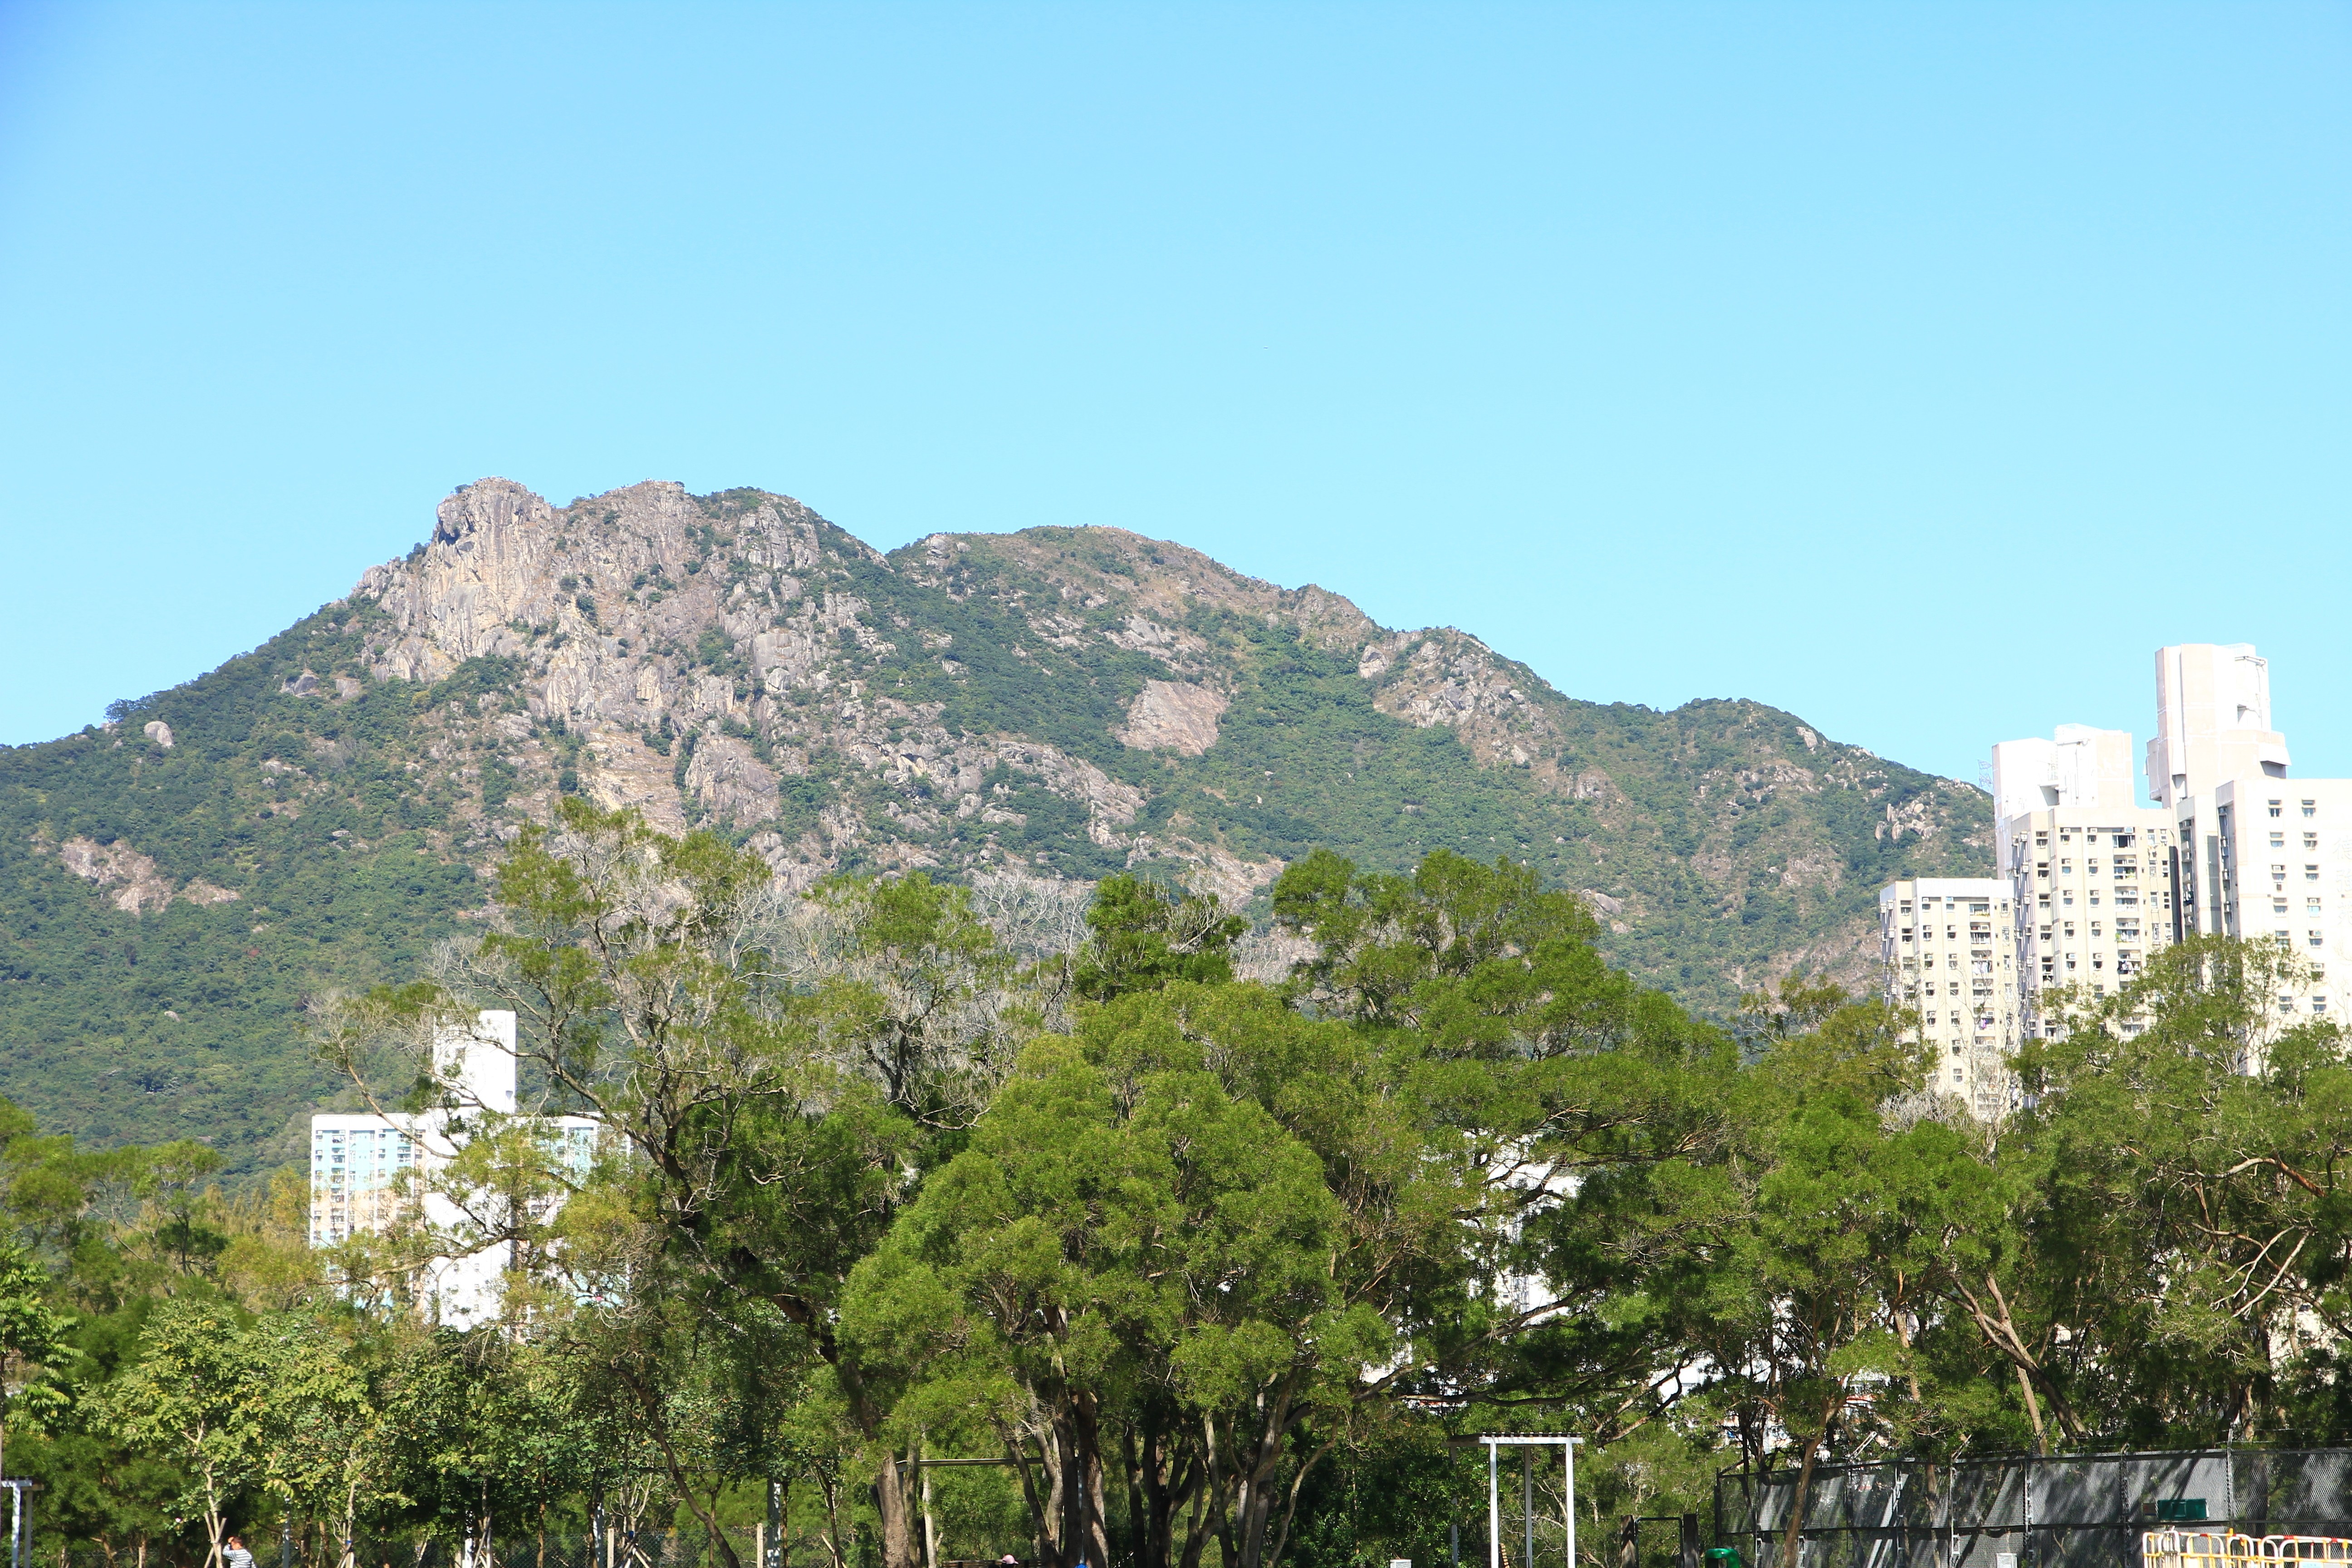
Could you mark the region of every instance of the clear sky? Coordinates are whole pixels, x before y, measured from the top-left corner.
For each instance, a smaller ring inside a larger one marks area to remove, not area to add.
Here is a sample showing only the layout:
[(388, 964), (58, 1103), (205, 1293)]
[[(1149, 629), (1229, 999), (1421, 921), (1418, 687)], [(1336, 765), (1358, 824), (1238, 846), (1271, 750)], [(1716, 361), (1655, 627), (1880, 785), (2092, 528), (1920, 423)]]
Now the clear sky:
[(2178, 640), (2257, 642), (2301, 773), (2351, 774), (2352, 5), (0, 5), (0, 742), (50, 738), (254, 645), (420, 539), (457, 483), (504, 474), (561, 501), (645, 478), (783, 490), (884, 548), (935, 531), (1109, 523), (1186, 542), (1258, 576), (1342, 591), (1387, 625), (1460, 625), (1576, 696), (1669, 706), (1696, 697), (1752, 696), (1895, 759), (1971, 780), (1991, 741), (2074, 721), (2149, 731), (2152, 648)]

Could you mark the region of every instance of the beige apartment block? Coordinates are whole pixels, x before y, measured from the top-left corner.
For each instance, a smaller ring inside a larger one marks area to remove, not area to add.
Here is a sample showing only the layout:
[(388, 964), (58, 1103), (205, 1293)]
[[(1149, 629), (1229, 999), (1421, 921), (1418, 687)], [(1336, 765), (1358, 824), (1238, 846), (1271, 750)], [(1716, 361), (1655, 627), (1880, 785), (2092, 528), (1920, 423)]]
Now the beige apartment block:
[(2052, 1033), (2056, 1008), (2044, 1003), (2047, 992), (2070, 985), (2089, 1000), (2111, 994), (2142, 970), (2148, 955), (2173, 940), (2172, 814), (2163, 806), (2141, 806), (2134, 795), (2130, 732), (2062, 724), (2052, 738), (2000, 742), (1993, 747), (1997, 870), (2010, 894), (2021, 1037), (2035, 1037)]
[(2010, 884), (2014, 890), (2022, 1033), (2029, 1037), (2056, 1033), (2059, 1010), (2046, 994), (2072, 986), (2091, 1002), (2116, 994), (2143, 971), (2149, 957), (2174, 941), (2175, 898), (2170, 872), (2176, 834), (2163, 807), (2059, 807), (2003, 819), (2015, 867)]
[(1890, 883), (1881, 891), (1882, 955), (1888, 999), (1919, 1010), (1921, 1036), (1936, 1051), (1936, 1088), (1964, 1100), (1979, 1117), (1997, 1119), (2013, 1103), (2013, 1079), (2007, 1065), (2018, 1044), (2017, 982), (2011, 940), (2012, 918), (2011, 889), (1997, 879), (1913, 879)]

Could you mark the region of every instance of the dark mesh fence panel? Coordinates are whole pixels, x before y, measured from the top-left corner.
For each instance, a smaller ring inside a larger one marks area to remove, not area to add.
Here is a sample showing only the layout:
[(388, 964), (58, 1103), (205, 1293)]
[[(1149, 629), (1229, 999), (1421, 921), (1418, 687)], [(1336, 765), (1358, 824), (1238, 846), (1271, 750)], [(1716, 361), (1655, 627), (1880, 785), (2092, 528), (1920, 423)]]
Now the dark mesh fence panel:
[(1717, 1480), (1717, 1504), (1725, 1544), (1737, 1545), (1750, 1568), (2140, 1568), (2142, 1532), (2168, 1526), (2261, 1534), (2352, 1537), (2352, 1449), (2217, 1450), (1975, 1459), (1945, 1466), (1904, 1462), (1816, 1468), (1795, 1563), (1782, 1563), (1782, 1536), (1797, 1490), (1793, 1469), (1759, 1477), (1727, 1473)]

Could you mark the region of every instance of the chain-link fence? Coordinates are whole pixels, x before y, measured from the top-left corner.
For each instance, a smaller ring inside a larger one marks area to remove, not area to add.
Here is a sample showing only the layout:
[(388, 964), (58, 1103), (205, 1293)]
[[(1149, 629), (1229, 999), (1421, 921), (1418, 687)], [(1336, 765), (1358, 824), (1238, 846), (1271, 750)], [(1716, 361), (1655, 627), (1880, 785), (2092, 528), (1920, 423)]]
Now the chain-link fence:
[(2207, 1523), (2251, 1534), (2352, 1535), (2352, 1449), (2227, 1449), (1990, 1458), (1944, 1463), (1897, 1461), (1853, 1466), (1816, 1466), (1801, 1525), (1794, 1563), (1781, 1556), (1799, 1479), (1794, 1468), (1761, 1475), (1728, 1470), (1717, 1482), (1717, 1531), (1720, 1543), (1738, 1546), (1748, 1568), (2137, 1568), (2143, 1531)]

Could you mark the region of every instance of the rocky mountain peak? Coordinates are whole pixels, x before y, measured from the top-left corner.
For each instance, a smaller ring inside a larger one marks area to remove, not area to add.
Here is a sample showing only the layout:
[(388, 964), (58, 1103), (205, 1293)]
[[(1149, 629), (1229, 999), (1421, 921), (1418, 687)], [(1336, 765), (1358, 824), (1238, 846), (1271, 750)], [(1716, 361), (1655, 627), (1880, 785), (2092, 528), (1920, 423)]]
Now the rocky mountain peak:
[(128, 705), (118, 721), (0, 759), (0, 1068), (63, 1127), (153, 1139), (193, 1119), (236, 1130), (249, 1154), (327, 1086), (288, 1047), (306, 993), (412, 977), (434, 941), (467, 929), (499, 846), (569, 791), (637, 808), (671, 831), (704, 825), (760, 850), (788, 887), (835, 873), (917, 869), (974, 882), (1094, 879), (1124, 868), (1178, 879), (1246, 908), (1287, 862), (1324, 846), (1377, 870), (1406, 870), (1435, 848), (1523, 862), (1601, 914), (1612, 959), (1710, 1009), (1797, 966), (1863, 983), (1874, 959), (1874, 889), (1890, 876), (1979, 874), (1990, 857), (1982, 795), (1843, 745), (1759, 702), (1702, 700), (1668, 712), (1571, 700), (1465, 631), (1385, 629), (1337, 593), (1254, 579), (1188, 548), (1108, 526), (932, 534), (884, 556), (787, 496), (649, 481), (557, 506), (510, 479), (488, 478), (446, 498), (415, 551), (367, 571), (353, 593), (209, 674)]
[[(1332, 837), (1318, 818), (1266, 804), (1302, 798), (1283, 768), (1255, 767), (1241, 783), (1186, 782), (1187, 771), (1231, 774), (1247, 746), (1286, 747), (1285, 704), (1269, 687), (1328, 664), (1318, 692), (1406, 731), (1448, 734), (1470, 772), (1539, 815), (1570, 813), (1579, 832), (1492, 833), (1459, 847), (1533, 855), (1545, 838), (1629, 934), (1662, 913), (1659, 899), (1573, 847), (1650, 818), (1657, 807), (1592, 739), (1597, 713), (1639, 728), (1655, 715), (1570, 702), (1528, 670), (1461, 630), (1391, 631), (1325, 588), (1288, 589), (1235, 572), (1194, 550), (1113, 527), (1040, 528), (1005, 535), (935, 532), (886, 558), (788, 497), (749, 489), (696, 497), (676, 483), (651, 480), (556, 508), (511, 479), (484, 479), (444, 500), (429, 543), (362, 579), (367, 666), (377, 680), (443, 683), (473, 660), (499, 660), (500, 701), (443, 716), (452, 748), (492, 751), (521, 781), (515, 805), (529, 813), (565, 786), (641, 809), (666, 828), (714, 824), (748, 836), (794, 886), (852, 866), (922, 867), (956, 876), (994, 865), (1076, 877), (1159, 860), (1238, 902), (1268, 882), (1296, 846)], [(1886, 765), (1752, 704), (1715, 705), (1728, 731), (1706, 742), (1748, 784), (1697, 784), (1722, 803), (1695, 847), (1759, 800), (1841, 790), (1868, 798), (1874, 833), (1941, 834), (1947, 813), (1886, 804)], [(1773, 885), (1803, 900), (1856, 896), (1836, 858), (1792, 852), (1774, 864)], [(1744, 857), (1700, 851), (1698, 880), (1743, 875)], [(1403, 797), (1373, 806), (1412, 824), (1430, 805)], [(1381, 769), (1340, 769), (1361, 789)]]

